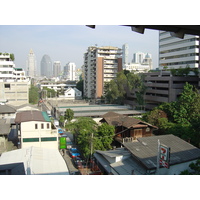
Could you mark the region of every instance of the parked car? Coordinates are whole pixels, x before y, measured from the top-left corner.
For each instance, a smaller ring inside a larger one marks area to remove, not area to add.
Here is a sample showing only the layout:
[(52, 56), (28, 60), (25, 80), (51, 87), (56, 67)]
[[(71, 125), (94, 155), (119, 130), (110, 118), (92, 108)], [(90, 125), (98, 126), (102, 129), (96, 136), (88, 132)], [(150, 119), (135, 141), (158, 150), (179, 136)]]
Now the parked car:
[(85, 166), (85, 161), (79, 157), (74, 157), (73, 160), (74, 166), (77, 168), (81, 168)]
[(67, 149), (68, 149), (72, 148), (73, 144), (69, 137), (66, 138)]
[(80, 154), (76, 148), (70, 148), (69, 151), (69, 153), (72, 158), (76, 157), (80, 157)]

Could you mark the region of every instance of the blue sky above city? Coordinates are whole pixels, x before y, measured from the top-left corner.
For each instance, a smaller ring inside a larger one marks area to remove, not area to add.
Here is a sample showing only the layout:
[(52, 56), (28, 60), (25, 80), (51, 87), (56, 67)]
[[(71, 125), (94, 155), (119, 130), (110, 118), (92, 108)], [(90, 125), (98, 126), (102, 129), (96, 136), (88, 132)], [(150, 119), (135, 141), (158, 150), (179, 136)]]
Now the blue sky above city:
[(123, 44), (127, 43), (129, 46), (129, 62), (131, 62), (134, 53), (139, 51), (152, 54), (153, 64), (154, 68), (158, 67), (158, 31), (146, 29), (144, 34), (140, 34), (132, 31), (130, 27), (115, 25), (96, 25), (96, 29), (92, 29), (84, 25), (0, 25), (0, 52), (14, 53), (15, 57), (15, 63), (17, 67), (21, 67), (25, 69), (27, 57), (30, 50), (32, 47), (34, 54), (35, 52), (38, 67), (39, 67), (42, 56), (46, 54), (49, 55), (52, 61), (61, 61), (62, 67), (69, 62), (74, 62), (79, 69), (83, 64), (83, 57), (88, 47), (93, 45), (104, 46), (113, 46), (121, 48)]

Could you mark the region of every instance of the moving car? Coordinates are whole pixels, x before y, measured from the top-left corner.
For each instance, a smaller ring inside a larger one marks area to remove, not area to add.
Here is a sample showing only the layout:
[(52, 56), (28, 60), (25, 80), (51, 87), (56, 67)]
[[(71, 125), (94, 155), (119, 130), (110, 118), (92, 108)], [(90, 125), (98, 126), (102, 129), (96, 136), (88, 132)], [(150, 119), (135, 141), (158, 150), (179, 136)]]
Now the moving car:
[(79, 157), (74, 157), (73, 160), (74, 165), (76, 168), (80, 168), (84, 167), (85, 163), (85, 161)]
[(80, 157), (80, 154), (76, 148), (70, 148), (69, 151), (69, 153), (72, 158), (76, 157)]

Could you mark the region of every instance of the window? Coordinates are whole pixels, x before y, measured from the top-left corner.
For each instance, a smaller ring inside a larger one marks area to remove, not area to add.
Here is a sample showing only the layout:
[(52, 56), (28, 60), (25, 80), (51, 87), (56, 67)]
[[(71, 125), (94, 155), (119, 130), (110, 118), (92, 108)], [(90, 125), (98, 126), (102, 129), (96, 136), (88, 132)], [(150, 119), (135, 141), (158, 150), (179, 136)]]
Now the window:
[(23, 138), (23, 142), (39, 142), (39, 138)]
[(35, 129), (38, 129), (38, 124), (35, 124)]
[(9, 88), (10, 90), (10, 84), (5, 84), (4, 86), (5, 88)]
[(51, 128), (50, 127), (49, 123), (47, 123), (47, 129)]
[(41, 129), (44, 129), (44, 124), (42, 122), (41, 127)]
[(42, 143), (43, 142), (50, 141), (57, 141), (57, 138), (55, 137), (48, 137), (44, 138), (41, 138)]

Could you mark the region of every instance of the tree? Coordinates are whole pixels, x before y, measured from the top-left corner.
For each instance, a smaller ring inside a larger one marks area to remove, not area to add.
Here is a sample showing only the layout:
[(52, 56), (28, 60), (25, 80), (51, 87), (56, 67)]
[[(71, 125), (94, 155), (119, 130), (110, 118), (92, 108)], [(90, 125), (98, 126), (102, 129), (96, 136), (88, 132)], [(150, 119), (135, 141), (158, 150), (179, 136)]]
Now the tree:
[(67, 124), (66, 127), (67, 128), (75, 135), (76, 141), (75, 141), (78, 145), (81, 151), (86, 158), (89, 158), (91, 154), (92, 153), (96, 150), (107, 150), (111, 148), (111, 144), (113, 140), (114, 132), (115, 131), (114, 127), (109, 125), (105, 123), (99, 126), (97, 124), (92, 118), (86, 117), (79, 117), (81, 118), (77, 118), (75, 122)]
[(74, 111), (71, 109), (66, 109), (64, 116), (64, 120), (65, 118), (69, 123), (74, 117)]
[(15, 59), (14, 54), (10, 54), (10, 58), (13, 62)]
[(81, 81), (77, 82), (76, 87), (78, 90), (82, 92), (82, 96), (84, 96), (84, 81), (83, 80), (79, 80)]
[(180, 175), (200, 175), (200, 160), (198, 160), (194, 163), (193, 161), (190, 165), (189, 164), (190, 170), (185, 170), (180, 173)]
[(45, 87), (42, 89), (47, 91), (47, 97), (49, 98), (56, 97), (57, 93), (54, 89), (50, 89), (50, 88)]
[(39, 100), (39, 94), (38, 96), (39, 92), (39, 89), (35, 86), (31, 85), (30, 89), (29, 90), (29, 103), (33, 104), (37, 104)]
[(98, 126), (97, 133), (97, 135), (95, 139), (96, 142), (94, 148), (100, 150), (108, 150), (112, 148), (111, 145), (111, 144), (113, 140), (113, 138), (115, 134), (115, 130), (114, 126), (112, 126), (106, 123), (101, 124), (103, 125)]

